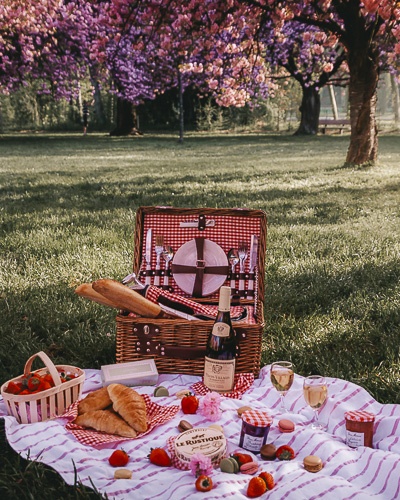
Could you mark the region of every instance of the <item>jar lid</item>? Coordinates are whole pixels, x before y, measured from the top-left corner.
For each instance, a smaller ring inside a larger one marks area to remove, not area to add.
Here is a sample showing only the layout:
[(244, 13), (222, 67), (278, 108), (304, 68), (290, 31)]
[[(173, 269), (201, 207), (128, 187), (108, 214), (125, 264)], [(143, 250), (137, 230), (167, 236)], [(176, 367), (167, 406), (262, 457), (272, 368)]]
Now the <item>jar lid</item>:
[(242, 420), (245, 422), (257, 427), (261, 427), (270, 426), (272, 423), (272, 417), (266, 412), (261, 411), (257, 410), (247, 410), (242, 415)]
[(375, 419), (375, 415), (369, 412), (361, 410), (356, 410), (358, 411), (351, 411), (345, 412), (345, 419), (352, 421), (365, 422), (373, 422)]

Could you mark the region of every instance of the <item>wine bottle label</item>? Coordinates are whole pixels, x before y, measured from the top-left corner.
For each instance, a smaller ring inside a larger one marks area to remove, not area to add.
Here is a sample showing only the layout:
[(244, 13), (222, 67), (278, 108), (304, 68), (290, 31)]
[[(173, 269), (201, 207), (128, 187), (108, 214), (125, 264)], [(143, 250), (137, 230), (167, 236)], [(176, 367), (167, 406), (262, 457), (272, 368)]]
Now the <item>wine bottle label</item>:
[(230, 333), (230, 327), (227, 323), (218, 322), (213, 325), (212, 334), (219, 337), (229, 337)]
[(229, 360), (218, 360), (205, 357), (204, 384), (209, 389), (216, 392), (228, 392), (232, 390), (234, 386), (235, 363), (235, 359)]

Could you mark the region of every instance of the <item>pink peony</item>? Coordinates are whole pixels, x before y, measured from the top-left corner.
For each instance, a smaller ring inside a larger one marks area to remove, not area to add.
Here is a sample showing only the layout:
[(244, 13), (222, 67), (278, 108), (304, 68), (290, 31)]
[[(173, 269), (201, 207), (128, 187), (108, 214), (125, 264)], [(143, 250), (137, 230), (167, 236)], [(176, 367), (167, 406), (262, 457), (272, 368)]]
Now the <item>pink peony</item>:
[(189, 466), (192, 473), (194, 475), (197, 477), (201, 475), (205, 475), (208, 476), (212, 474), (213, 468), (211, 460), (209, 457), (207, 457), (201, 453), (197, 453), (192, 455)]
[(220, 418), (221, 414), (220, 404), (221, 402), (221, 395), (215, 392), (208, 392), (200, 402), (199, 413), (211, 421), (216, 421)]

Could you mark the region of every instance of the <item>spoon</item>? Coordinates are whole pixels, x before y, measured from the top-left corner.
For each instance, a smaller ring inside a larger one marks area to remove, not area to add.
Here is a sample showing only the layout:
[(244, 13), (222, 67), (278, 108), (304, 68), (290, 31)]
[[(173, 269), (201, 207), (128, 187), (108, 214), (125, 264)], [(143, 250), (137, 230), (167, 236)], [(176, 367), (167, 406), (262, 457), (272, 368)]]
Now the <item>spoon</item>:
[(168, 274), (169, 264), (172, 259), (174, 255), (174, 252), (171, 246), (165, 246), (162, 255), (165, 262), (165, 272), (164, 276), (163, 285), (166, 288), (170, 287), (169, 286), (169, 278)]
[[(239, 259), (238, 250), (234, 248), (233, 248), (229, 250), (228, 255), (228, 259), (229, 263), (231, 266), (231, 275), (233, 276), (235, 273), (235, 268), (238, 263), (239, 263)], [(235, 278), (230, 277), (232, 278), (231, 279), (230, 285), (233, 290), (235, 289)]]

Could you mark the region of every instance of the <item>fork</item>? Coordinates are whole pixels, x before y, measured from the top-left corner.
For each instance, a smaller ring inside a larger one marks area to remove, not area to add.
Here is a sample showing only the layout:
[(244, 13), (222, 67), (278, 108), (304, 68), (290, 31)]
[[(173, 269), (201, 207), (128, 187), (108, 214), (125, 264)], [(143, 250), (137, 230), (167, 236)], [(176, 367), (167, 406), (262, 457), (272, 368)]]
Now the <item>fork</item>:
[[(245, 260), (247, 259), (248, 255), (248, 250), (247, 245), (245, 242), (241, 241), (239, 242), (238, 251), (239, 261), (240, 271), (240, 275), (243, 275), (245, 271)], [(241, 278), (239, 281), (239, 290), (244, 290), (245, 286), (244, 279)]]
[(161, 257), (164, 250), (164, 237), (161, 235), (156, 235), (155, 251), (156, 255), (156, 274), (154, 278), (154, 285), (159, 287), (160, 283), (160, 277), (159, 272), (157, 275), (157, 273), (161, 268)]

